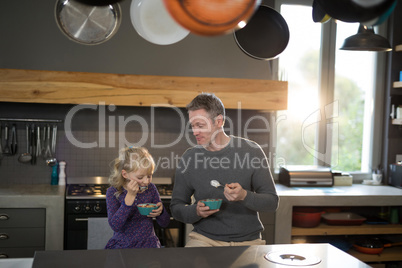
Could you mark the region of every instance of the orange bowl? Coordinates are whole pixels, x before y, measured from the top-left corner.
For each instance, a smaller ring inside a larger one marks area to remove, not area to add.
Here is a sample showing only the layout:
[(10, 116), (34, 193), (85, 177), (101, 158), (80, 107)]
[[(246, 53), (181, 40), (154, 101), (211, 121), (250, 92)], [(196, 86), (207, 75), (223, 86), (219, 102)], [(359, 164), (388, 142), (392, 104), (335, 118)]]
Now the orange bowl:
[(195, 34), (207, 36), (218, 35), (228, 33), (237, 28), (241, 28), (238, 24), (243, 21), (244, 25), (253, 14), (262, 0), (163, 0), (166, 8), (176, 22), (191, 32)]

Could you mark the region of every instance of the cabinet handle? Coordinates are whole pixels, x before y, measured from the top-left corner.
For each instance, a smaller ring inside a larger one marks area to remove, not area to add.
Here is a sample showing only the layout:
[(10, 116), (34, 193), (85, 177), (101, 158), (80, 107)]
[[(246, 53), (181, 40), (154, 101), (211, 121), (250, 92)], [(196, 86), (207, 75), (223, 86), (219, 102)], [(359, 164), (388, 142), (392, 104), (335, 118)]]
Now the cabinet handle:
[(4, 240), (9, 239), (9, 236), (7, 234), (3, 233), (1, 234), (0, 235), (0, 240)]
[(1, 214), (0, 216), (0, 220), (8, 220), (9, 218), (9, 216), (5, 214)]
[(8, 258), (9, 256), (5, 253), (0, 253), (0, 258)]
[(77, 222), (84, 221), (88, 221), (88, 218), (76, 218), (75, 221)]

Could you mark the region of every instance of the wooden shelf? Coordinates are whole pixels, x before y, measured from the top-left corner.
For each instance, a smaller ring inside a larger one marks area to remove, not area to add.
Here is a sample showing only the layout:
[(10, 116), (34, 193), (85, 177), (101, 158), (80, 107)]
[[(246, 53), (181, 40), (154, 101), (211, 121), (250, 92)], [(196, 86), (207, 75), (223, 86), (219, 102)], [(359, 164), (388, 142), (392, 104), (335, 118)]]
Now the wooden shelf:
[(398, 45), (395, 46), (395, 51), (402, 51), (402, 44)]
[(225, 108), (232, 109), (273, 110), (287, 110), (288, 82), (272, 80), (195, 77), (140, 75), (74, 72), (7, 69), (0, 69), (0, 91), (1, 101), (8, 102), (48, 103), (63, 104), (111, 104), (125, 106), (164, 106), (185, 107), (194, 97), (203, 92), (215, 93), (223, 101)]
[(374, 262), (395, 261), (402, 261), (402, 247), (400, 246), (394, 246), (396, 247), (384, 248), (384, 250), (380, 253), (382, 254), (367, 254), (359, 252), (354, 249), (350, 249), (347, 253), (351, 255), (364, 262)]
[(402, 234), (402, 225), (398, 224), (398, 225), (389, 224), (383, 225), (372, 225), (366, 224), (353, 226), (353, 225), (342, 226), (338, 225), (328, 225), (322, 222), (318, 227), (312, 228), (308, 228), (292, 227), (291, 236), (315, 236), (338, 235), (361, 235), (384, 234)]

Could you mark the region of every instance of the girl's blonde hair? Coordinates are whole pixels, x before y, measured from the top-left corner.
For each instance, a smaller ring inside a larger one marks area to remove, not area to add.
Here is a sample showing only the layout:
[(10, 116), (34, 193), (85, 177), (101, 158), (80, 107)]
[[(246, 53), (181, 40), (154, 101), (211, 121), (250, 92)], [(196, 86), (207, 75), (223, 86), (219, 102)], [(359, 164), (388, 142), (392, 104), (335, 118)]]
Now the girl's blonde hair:
[(122, 175), (122, 170), (124, 170), (128, 173), (137, 171), (141, 169), (145, 169), (148, 175), (152, 175), (154, 171), (155, 165), (154, 161), (151, 155), (146, 148), (142, 147), (127, 147), (119, 150), (119, 157), (115, 159), (112, 163), (112, 167), (111, 174), (109, 177), (109, 182), (111, 186), (117, 189), (116, 196), (119, 196), (123, 191), (123, 186), (127, 183), (125, 178)]

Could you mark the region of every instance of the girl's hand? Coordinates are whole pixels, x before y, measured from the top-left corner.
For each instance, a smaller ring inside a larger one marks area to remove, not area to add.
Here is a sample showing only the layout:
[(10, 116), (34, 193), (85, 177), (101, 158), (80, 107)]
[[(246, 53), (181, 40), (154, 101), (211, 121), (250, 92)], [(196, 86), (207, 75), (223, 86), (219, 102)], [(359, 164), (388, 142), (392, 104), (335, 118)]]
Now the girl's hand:
[(128, 192), (128, 194), (130, 194), (134, 196), (136, 196), (139, 191), (139, 186), (138, 182), (134, 180), (128, 179), (126, 186), (127, 187), (125, 187)]
[(125, 204), (128, 206), (132, 206), (135, 200), (136, 196), (139, 191), (139, 187), (138, 183), (134, 180), (128, 180), (125, 186), (124, 187), (127, 191), (127, 193), (125, 199)]
[(155, 217), (160, 216), (163, 211), (163, 206), (162, 202), (158, 202), (157, 204), (158, 208), (153, 210), (152, 211), (147, 217)]

